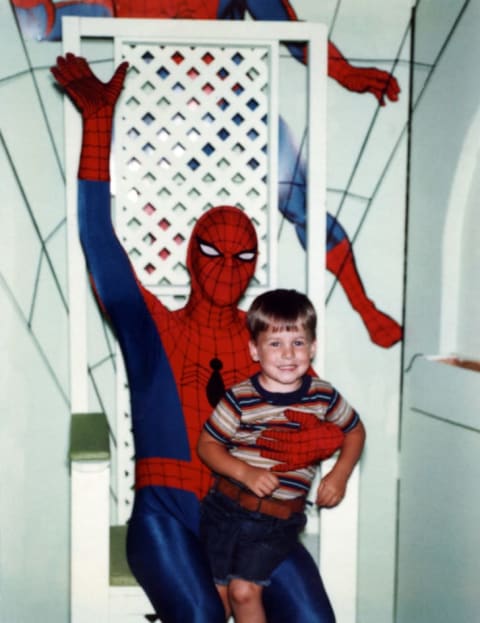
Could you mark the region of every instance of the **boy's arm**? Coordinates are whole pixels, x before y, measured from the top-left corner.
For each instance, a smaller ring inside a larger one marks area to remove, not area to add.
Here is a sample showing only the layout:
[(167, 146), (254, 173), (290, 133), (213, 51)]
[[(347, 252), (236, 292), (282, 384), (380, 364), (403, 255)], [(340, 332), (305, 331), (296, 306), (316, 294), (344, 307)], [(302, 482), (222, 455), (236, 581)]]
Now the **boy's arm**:
[(199, 439), (197, 447), (197, 451), (200, 458), (213, 472), (233, 479), (243, 484), (259, 497), (269, 496), (279, 486), (279, 482), (276, 476), (268, 470), (254, 467), (239, 459), (231, 455), (225, 445), (215, 439), (206, 430), (202, 430)]
[(332, 470), (323, 477), (318, 488), (316, 502), (318, 506), (329, 507), (337, 506), (345, 495), (348, 480), (362, 453), (366, 437), (365, 428), (360, 420), (357, 425), (351, 430), (345, 434), (344, 441), (337, 460)]

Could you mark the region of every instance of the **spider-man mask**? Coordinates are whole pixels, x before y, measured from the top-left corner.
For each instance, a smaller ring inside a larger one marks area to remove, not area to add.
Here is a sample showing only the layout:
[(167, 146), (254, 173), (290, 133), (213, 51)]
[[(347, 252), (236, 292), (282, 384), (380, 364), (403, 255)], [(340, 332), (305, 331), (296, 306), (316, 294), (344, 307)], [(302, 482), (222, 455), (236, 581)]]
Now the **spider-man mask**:
[(200, 290), (204, 297), (216, 306), (227, 306), (237, 303), (241, 297), (254, 273), (257, 255), (257, 238), (255, 230), (250, 220), (240, 209), (230, 206), (221, 206), (210, 209), (198, 220), (192, 232), (188, 250), (187, 263), (192, 283), (192, 291)]

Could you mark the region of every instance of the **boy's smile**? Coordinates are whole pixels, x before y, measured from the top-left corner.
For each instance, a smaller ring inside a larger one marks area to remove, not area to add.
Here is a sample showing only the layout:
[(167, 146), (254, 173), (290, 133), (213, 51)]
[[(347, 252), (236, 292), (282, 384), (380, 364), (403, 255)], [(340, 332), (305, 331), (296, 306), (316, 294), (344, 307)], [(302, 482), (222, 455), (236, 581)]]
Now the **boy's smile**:
[(249, 346), (252, 359), (260, 363), (261, 369), (259, 380), (264, 389), (271, 392), (285, 393), (297, 390), (301, 385), (301, 379), (308, 370), (316, 348), (316, 342), (311, 340), (303, 327), (293, 327), (289, 330), (283, 328), (277, 329), (270, 327), (265, 331), (261, 332), (255, 342), (251, 341)]

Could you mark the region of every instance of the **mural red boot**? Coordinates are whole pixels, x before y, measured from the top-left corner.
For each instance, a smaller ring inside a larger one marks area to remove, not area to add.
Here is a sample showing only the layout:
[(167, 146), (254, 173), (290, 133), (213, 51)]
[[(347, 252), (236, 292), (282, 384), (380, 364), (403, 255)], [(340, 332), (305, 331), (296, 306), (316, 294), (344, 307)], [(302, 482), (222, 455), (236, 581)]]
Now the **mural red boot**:
[(403, 335), (402, 327), (391, 317), (378, 309), (375, 305), (367, 296), (356, 266), (352, 248), (348, 240), (344, 239), (327, 252), (327, 269), (335, 275), (342, 287), (352, 307), (359, 313), (372, 341), (379, 346), (389, 348), (401, 340)]

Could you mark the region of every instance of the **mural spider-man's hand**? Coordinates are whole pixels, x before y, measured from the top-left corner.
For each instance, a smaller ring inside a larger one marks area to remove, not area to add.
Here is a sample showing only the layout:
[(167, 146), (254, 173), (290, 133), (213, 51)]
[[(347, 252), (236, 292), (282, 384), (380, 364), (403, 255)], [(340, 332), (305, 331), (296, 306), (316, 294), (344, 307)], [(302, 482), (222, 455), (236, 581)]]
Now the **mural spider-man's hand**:
[(298, 423), (298, 428), (285, 430), (268, 430), (258, 439), (257, 444), (260, 450), (260, 454), (265, 457), (280, 461), (273, 471), (282, 472), (294, 471), (316, 463), (329, 457), (343, 445), (344, 434), (340, 427), (330, 422), (322, 421), (312, 414), (286, 409), (285, 414), (289, 421)]
[(387, 71), (381, 70), (374, 67), (358, 67), (352, 66), (333, 43), (329, 40), (328, 72), (329, 76), (334, 79), (343, 87), (353, 92), (362, 93), (372, 93), (382, 107), (386, 104), (385, 98), (394, 102), (399, 100), (400, 87), (395, 77)]
[(371, 93), (376, 97), (381, 107), (386, 105), (385, 97), (392, 101), (397, 101), (399, 98), (400, 88), (395, 77), (387, 72), (373, 67), (369, 68), (355, 67), (351, 66), (348, 70), (343, 72), (339, 81), (348, 90), (360, 93)]
[(58, 57), (56, 66), (52, 67), (51, 71), (56, 80), (69, 96), (82, 115), (84, 127), (83, 138), (79, 175), (80, 179), (101, 180), (105, 181), (109, 179), (109, 157), (113, 114), (116, 103), (122, 88), (128, 66), (126, 62), (119, 65), (110, 81), (105, 83), (98, 79), (91, 70), (86, 60), (68, 52), (65, 57)]

